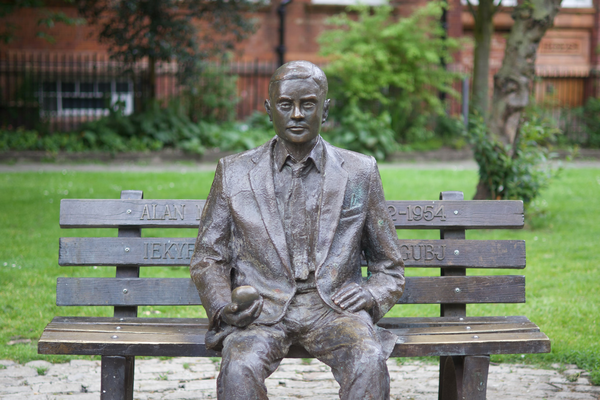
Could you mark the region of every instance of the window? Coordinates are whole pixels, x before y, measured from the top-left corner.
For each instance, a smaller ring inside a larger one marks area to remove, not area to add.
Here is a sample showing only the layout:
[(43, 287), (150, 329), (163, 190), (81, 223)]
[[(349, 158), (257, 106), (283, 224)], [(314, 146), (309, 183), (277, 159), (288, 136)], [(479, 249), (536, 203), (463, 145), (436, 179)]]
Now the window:
[(129, 81), (117, 81), (113, 80), (99, 81), (58, 81), (46, 82), (41, 83), (39, 95), (42, 114), (57, 116), (79, 116), (83, 115), (98, 116), (107, 115), (110, 107), (116, 107), (119, 102), (125, 115), (133, 113), (133, 84)]

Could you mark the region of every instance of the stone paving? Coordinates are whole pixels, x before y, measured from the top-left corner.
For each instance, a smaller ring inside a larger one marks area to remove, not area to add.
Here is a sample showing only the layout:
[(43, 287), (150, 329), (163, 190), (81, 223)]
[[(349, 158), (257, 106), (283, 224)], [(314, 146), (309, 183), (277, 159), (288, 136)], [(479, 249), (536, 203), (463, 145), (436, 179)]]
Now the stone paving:
[[(80, 400), (100, 399), (100, 361), (76, 360), (63, 364), (52, 364), (45, 361), (33, 361), (22, 366), (12, 361), (0, 361), (0, 399), (7, 400), (53, 400), (57, 399)], [(563, 366), (553, 365), (554, 369), (538, 369), (529, 366), (514, 364), (491, 365), (488, 386), (487, 400), (525, 399), (530, 400), (600, 400), (600, 386), (592, 386), (585, 372), (572, 365)], [(135, 399), (216, 399), (216, 378), (219, 363), (205, 358), (174, 358), (165, 360), (153, 359), (136, 360)], [(316, 360), (307, 361), (287, 358), (266, 382), (271, 400), (301, 399), (338, 399), (338, 387), (328, 367)], [(437, 400), (438, 366), (432, 363), (420, 362), (409, 359), (400, 364), (394, 359), (388, 361), (391, 379), (392, 400)]]

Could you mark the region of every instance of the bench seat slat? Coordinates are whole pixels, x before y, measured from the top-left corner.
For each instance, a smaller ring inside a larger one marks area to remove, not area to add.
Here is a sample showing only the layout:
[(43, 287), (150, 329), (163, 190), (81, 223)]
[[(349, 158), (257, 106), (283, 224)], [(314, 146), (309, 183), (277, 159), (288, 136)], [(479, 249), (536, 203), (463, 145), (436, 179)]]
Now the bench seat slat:
[[(550, 352), (550, 341), (546, 335), (539, 332), (507, 333), (482, 333), (478, 335), (423, 335), (406, 337), (407, 341), (401, 344), (397, 343), (391, 356), (404, 357), (462, 355), (501, 354), (546, 353)], [(478, 336), (477, 340), (473, 336)]]
[[(60, 224), (62, 228), (112, 228), (132, 226), (147, 227), (197, 228), (205, 200), (112, 200), (62, 199), (61, 203)], [(424, 229), (457, 228), (470, 229), (503, 228), (518, 229), (524, 226), (523, 202), (514, 200), (508, 201), (445, 201), (387, 201), (389, 213), (398, 229)]]
[[(501, 333), (514, 332), (529, 332), (539, 330), (536, 325), (529, 321), (525, 323), (511, 324), (478, 324), (474, 323), (469, 325), (449, 325), (438, 327), (408, 327), (400, 329), (390, 329), (398, 335), (404, 336), (421, 335), (473, 334), (501, 332)], [(196, 325), (184, 325), (176, 326), (148, 324), (126, 325), (120, 323), (104, 324), (94, 324), (87, 328), (85, 332), (94, 333), (109, 333), (113, 335), (127, 334), (128, 335), (136, 334), (141, 335), (170, 335), (174, 334), (183, 335), (194, 335), (200, 330), (205, 332), (208, 328), (208, 321), (204, 320), (203, 322)], [(81, 325), (76, 323), (65, 323), (58, 325), (49, 324), (47, 328), (50, 331), (63, 332), (68, 334), (70, 332), (77, 332), (81, 330)]]
[(524, 316), (488, 316), (484, 317), (387, 317), (380, 320), (377, 324), (382, 327), (388, 329), (404, 329), (412, 327), (420, 327), (424, 328), (429, 327), (458, 326), (469, 326), (473, 324), (481, 325), (490, 324), (521, 324), (530, 322), (528, 318)]
[(453, 325), (438, 327), (414, 327), (398, 329), (392, 329), (396, 334), (405, 336), (412, 335), (442, 335), (463, 333), (464, 334), (472, 334), (496, 332), (525, 332), (539, 330), (537, 326), (530, 322), (525, 323), (513, 324), (471, 324), (466, 326), (462, 325), (459, 326)]
[[(107, 324), (107, 319), (98, 324), (91, 323), (90, 318), (80, 324), (78, 317), (64, 318), (60, 320), (55, 319), (45, 330), (38, 344), (40, 353), (61, 354), (134, 355), (159, 356), (163, 355), (180, 356), (218, 356), (216, 352), (207, 351), (204, 345), (205, 324), (193, 325), (157, 325), (147, 322), (142, 326), (122, 326), (123, 321), (113, 318), (111, 324)], [(446, 332), (432, 335), (420, 335), (421, 327), (393, 330), (399, 336), (393, 356), (430, 355), (442, 355), (485, 354), (547, 352), (550, 348), (550, 341), (535, 325), (526, 319), (520, 319), (523, 324), (503, 323), (501, 318), (497, 318), (498, 324), (485, 325), (477, 331), (464, 332), (462, 321), (454, 328), (450, 326), (445, 327)], [(309, 356), (303, 349), (293, 349), (291, 356), (300, 357)], [(467, 317), (466, 322), (476, 327), (476, 321)], [(407, 318), (406, 320), (418, 323), (418, 318)], [(123, 329), (117, 330), (118, 325)]]
[[(388, 317), (381, 319), (378, 323), (379, 326), (389, 329), (400, 329), (412, 327), (437, 327), (450, 325), (461, 326), (467, 326), (473, 324), (483, 325), (486, 324), (517, 324), (528, 323), (529, 319), (524, 316), (485, 316), (483, 317)], [(53, 318), (48, 327), (55, 330), (60, 328), (62, 324), (71, 324), (75, 323), (81, 326), (88, 324), (100, 325), (105, 324), (109, 325), (134, 326), (150, 324), (156, 326), (164, 325), (171, 326), (198, 326), (206, 323), (206, 318), (154, 318), (144, 317), (140, 318), (90, 317), (68, 317), (58, 316)]]
[[(156, 266), (189, 266), (195, 243), (195, 238), (86, 238), (69, 237), (59, 239), (59, 265), (66, 266), (119, 266), (123, 265)], [(522, 269), (526, 266), (525, 249), (525, 241), (518, 240), (402, 240), (401, 250), (407, 267), (435, 267), (512, 268)]]
[(46, 329), (50, 331), (75, 332), (83, 330), (87, 332), (93, 332), (100, 333), (100, 332), (117, 334), (122, 333), (132, 334), (136, 333), (141, 334), (154, 334), (158, 335), (162, 333), (166, 334), (179, 333), (194, 334), (201, 330), (206, 332), (208, 328), (208, 319), (200, 319), (196, 324), (180, 325), (173, 325), (149, 323), (132, 325), (123, 324), (113, 319), (113, 323), (97, 323), (89, 324), (89, 327), (81, 328), (86, 324), (81, 324), (77, 322), (69, 322), (57, 324), (53, 323), (49, 324)]
[[(57, 278), (57, 306), (135, 306), (178, 305), (200, 305), (201, 302), (195, 286), (190, 278)], [(525, 277), (520, 275), (501, 275), (497, 276), (480, 276), (408, 277), (404, 293), (397, 304), (429, 304), (512, 303), (525, 302)]]

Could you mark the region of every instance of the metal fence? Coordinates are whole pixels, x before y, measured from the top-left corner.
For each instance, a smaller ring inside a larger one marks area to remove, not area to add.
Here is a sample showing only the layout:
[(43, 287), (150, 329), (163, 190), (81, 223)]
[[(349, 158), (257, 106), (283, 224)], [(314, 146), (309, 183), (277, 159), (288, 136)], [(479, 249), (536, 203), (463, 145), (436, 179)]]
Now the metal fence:
[(237, 106), (237, 112), (238, 118), (244, 118), (255, 111), (259, 111), (264, 112), (264, 102), (268, 97), (268, 87), (271, 76), (279, 66), (276, 61), (257, 61), (251, 62), (238, 62), (229, 64), (229, 73), (238, 77), (237, 85), (238, 89), (239, 102)]
[(72, 129), (84, 122), (108, 114), (109, 107), (119, 105), (127, 115), (132, 113), (144, 94), (144, 76), (142, 67), (138, 65), (127, 67), (95, 54), (8, 54), (0, 63), (0, 117), (4, 126), (23, 126), (27, 128), (39, 127), (44, 124), (51, 130), (59, 129), (66, 130)]
[[(13, 53), (0, 56), (0, 126), (9, 127), (43, 128), (49, 130), (73, 130), (83, 123), (109, 114), (109, 110), (118, 108), (126, 115), (141, 110), (151, 93), (148, 64), (144, 62), (128, 65), (111, 60), (106, 56), (95, 54)], [(278, 65), (273, 61), (236, 62), (225, 65), (213, 65), (204, 68), (217, 68), (225, 74), (237, 76), (237, 93), (239, 100), (236, 106), (237, 119), (245, 118), (254, 111), (263, 109), (263, 103), (268, 95), (268, 81)], [(165, 103), (182, 95), (188, 87), (203, 79), (203, 75), (189, 76), (189, 68), (175, 63), (162, 63), (157, 65), (154, 91), (156, 100)], [(216, 79), (213, 73), (209, 79)]]
[[(143, 62), (132, 65), (126, 65), (109, 59), (106, 55), (91, 53), (64, 54), (52, 53), (12, 53), (0, 54), (0, 127), (20, 127), (44, 129), (49, 131), (60, 130), (74, 130), (83, 123), (107, 115), (110, 109), (118, 108), (126, 115), (142, 110), (151, 93), (148, 64)], [(192, 87), (201, 88), (208, 87), (221, 76), (237, 76), (234, 90), (238, 99), (233, 118), (243, 119), (256, 110), (264, 111), (263, 103), (268, 96), (268, 81), (278, 65), (275, 61), (257, 61), (221, 64), (211, 64), (202, 71), (173, 63), (162, 63), (157, 65), (154, 91), (156, 99), (164, 103), (186, 95)], [(571, 140), (579, 141), (584, 130), (578, 113), (572, 111), (573, 107), (581, 106), (588, 96), (600, 96), (600, 75), (593, 78), (538, 78), (533, 88), (532, 98), (558, 121)], [(448, 111), (453, 115), (461, 114), (461, 99), (449, 99)], [(195, 110), (207, 114), (205, 108), (214, 106), (209, 103), (195, 106)], [(456, 82), (455, 90), (461, 91), (460, 82)]]

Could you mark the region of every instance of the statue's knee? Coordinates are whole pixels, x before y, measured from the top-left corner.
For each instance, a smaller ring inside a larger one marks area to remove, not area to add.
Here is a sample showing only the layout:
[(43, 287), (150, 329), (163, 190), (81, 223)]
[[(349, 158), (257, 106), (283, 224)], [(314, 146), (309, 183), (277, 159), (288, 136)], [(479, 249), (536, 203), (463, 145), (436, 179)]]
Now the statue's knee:
[(269, 361), (258, 355), (266, 353), (258, 341), (254, 342), (246, 340), (234, 340), (225, 344), (223, 355), (223, 360), (221, 369), (231, 380), (240, 379), (246, 379), (252, 377), (259, 379), (265, 374)]
[(362, 341), (358, 346), (359, 351), (361, 355), (361, 362), (367, 361), (367, 363), (373, 367), (384, 366), (386, 363), (387, 358), (379, 342), (369, 339)]
[(374, 356), (383, 355), (383, 351), (380, 343), (377, 341), (371, 338), (364, 338), (364, 339), (358, 342), (357, 345), (362, 351), (364, 353), (372, 354)]
[(234, 382), (240, 382), (251, 377), (255, 376), (257, 371), (260, 367), (254, 363), (250, 360), (242, 359), (235, 359), (226, 365), (223, 365), (223, 372)]
[(262, 364), (261, 360), (257, 357), (256, 353), (246, 351), (242, 351), (239, 349), (234, 349), (228, 352), (227, 356), (227, 360), (222, 364), (227, 365), (228, 369), (242, 371), (248, 369), (254, 369)]

